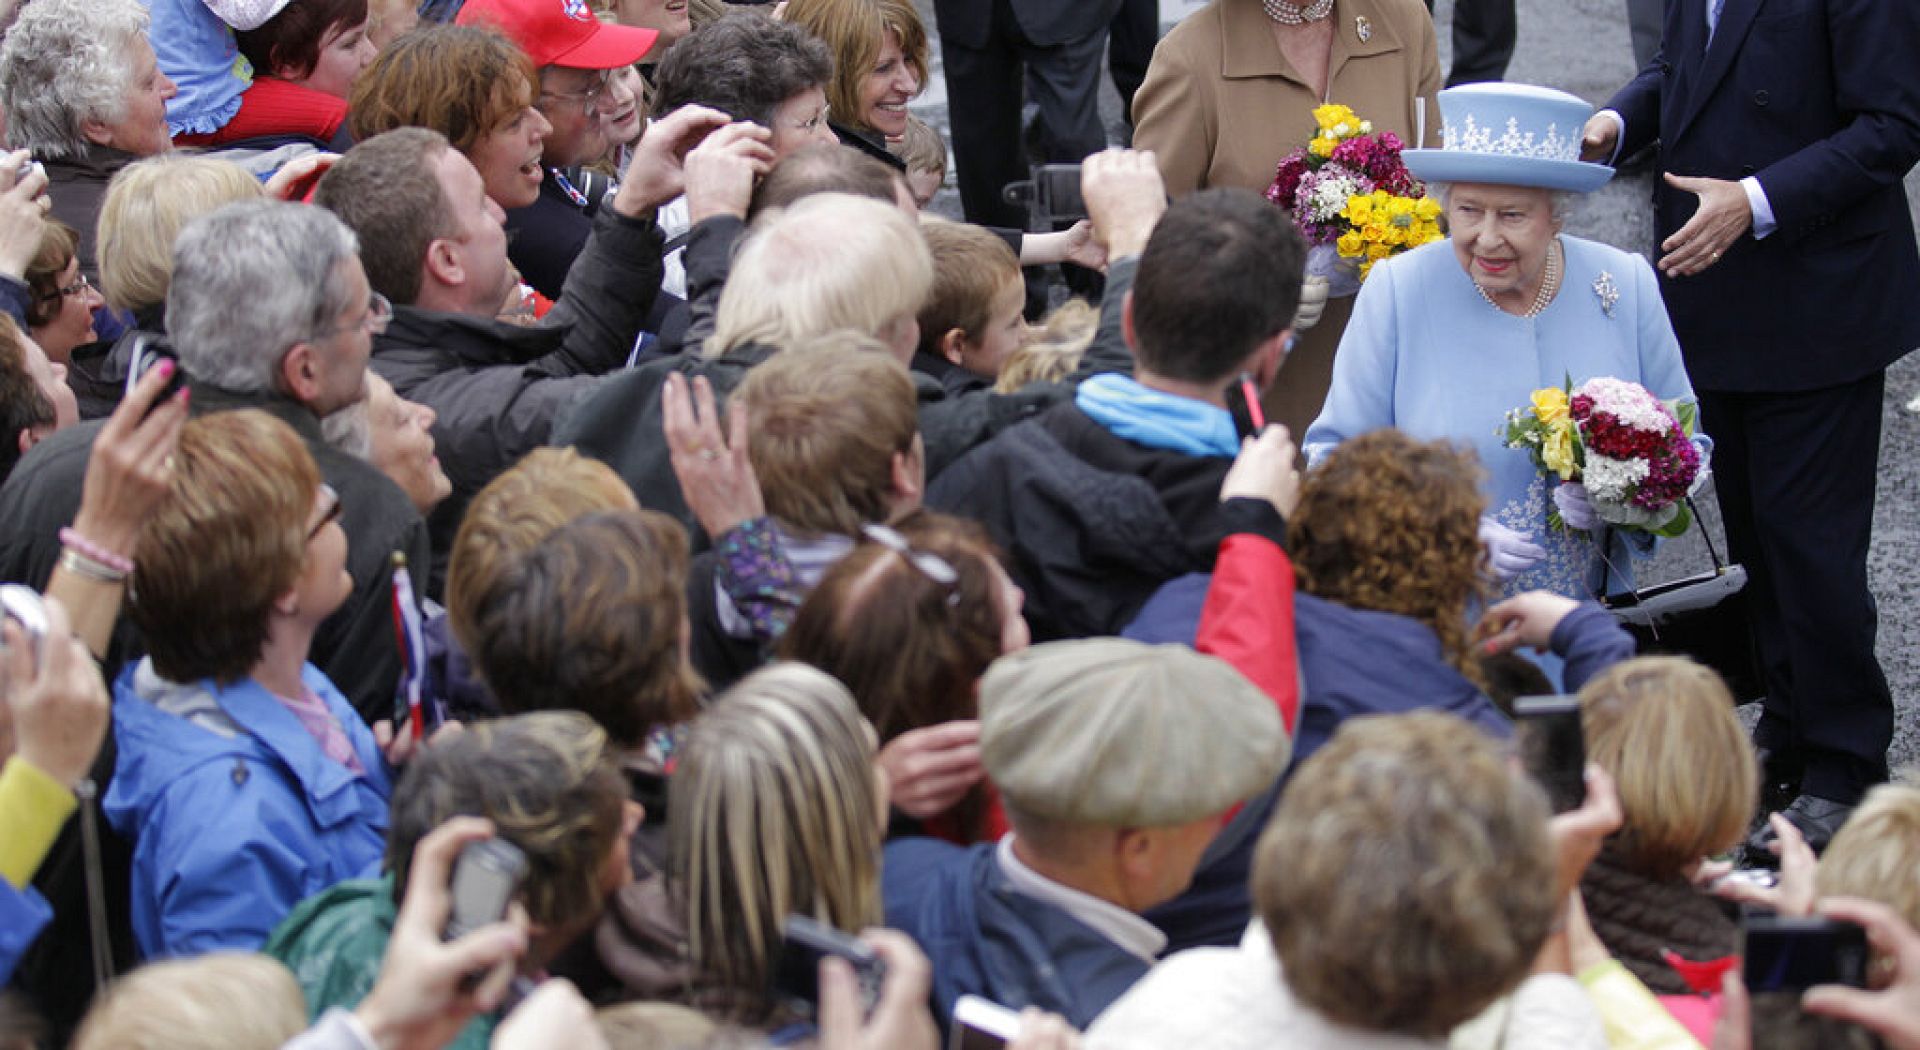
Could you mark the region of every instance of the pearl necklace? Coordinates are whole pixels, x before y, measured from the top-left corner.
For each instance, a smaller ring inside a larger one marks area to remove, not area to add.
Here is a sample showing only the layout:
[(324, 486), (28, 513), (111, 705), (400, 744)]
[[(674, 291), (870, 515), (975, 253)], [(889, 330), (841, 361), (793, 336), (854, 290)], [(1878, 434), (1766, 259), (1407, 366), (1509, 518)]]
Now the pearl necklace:
[(1334, 0), (1314, 0), (1304, 5), (1297, 5), (1281, 0), (1262, 0), (1263, 9), (1270, 19), (1282, 25), (1296, 26), (1321, 20), (1327, 17), (1331, 11)]
[[(1556, 239), (1550, 246), (1541, 285), (1529, 307), (1518, 316), (1528, 319), (1537, 316), (1551, 303), (1557, 292), (1560, 282), (1559, 243)], [(1485, 301), (1498, 310), (1506, 312), (1487, 290), (1476, 281), (1472, 284)]]

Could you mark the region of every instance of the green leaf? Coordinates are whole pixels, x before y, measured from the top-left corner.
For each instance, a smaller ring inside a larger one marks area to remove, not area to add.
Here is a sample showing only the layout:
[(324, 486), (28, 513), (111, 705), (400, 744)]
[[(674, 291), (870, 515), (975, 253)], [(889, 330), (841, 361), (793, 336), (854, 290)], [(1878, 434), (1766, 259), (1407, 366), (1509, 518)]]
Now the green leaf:
[(1684, 534), (1691, 525), (1691, 514), (1683, 502), (1676, 507), (1677, 512), (1674, 517), (1661, 527), (1648, 530), (1655, 535), (1667, 538), (1676, 538)]

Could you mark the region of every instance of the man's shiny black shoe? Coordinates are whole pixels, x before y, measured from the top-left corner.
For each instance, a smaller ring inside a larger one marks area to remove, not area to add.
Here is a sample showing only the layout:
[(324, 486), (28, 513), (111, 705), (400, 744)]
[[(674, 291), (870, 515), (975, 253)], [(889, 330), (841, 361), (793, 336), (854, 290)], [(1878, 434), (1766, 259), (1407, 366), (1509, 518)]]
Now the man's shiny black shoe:
[[(1785, 808), (1778, 811), (1799, 830), (1816, 856), (1822, 853), (1854, 810), (1854, 805), (1803, 794), (1792, 800)], [(1769, 848), (1777, 838), (1771, 827), (1764, 824), (1747, 839), (1745, 865), (1751, 867), (1778, 867), (1779, 857)]]

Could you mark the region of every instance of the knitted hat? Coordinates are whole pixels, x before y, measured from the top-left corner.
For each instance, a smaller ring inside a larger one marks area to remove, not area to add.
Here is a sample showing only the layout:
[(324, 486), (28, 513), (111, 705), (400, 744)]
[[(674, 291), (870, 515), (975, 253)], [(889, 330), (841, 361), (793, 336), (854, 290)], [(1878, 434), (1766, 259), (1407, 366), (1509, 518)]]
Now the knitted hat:
[(592, 70), (611, 69), (635, 63), (651, 49), (658, 35), (656, 30), (601, 23), (584, 0), (467, 0), (454, 20), (458, 25), (496, 28), (528, 54), (537, 68), (552, 66)]
[(1216, 816), (1262, 791), (1281, 774), (1292, 749), (1275, 702), (1225, 662), (1176, 644), (1155, 646), (1121, 639), (1103, 638), (1042, 644), (995, 661), (983, 679), (979, 700), (982, 761), (991, 780), (1010, 807), (1044, 819), (1122, 827), (1169, 827)]

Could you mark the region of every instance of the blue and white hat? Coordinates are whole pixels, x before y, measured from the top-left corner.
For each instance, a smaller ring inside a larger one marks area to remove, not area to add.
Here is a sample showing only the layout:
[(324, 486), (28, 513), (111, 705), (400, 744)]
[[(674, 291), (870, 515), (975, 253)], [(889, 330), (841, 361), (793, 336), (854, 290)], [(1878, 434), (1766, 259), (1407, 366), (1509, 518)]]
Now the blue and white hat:
[(1598, 188), (1614, 175), (1612, 167), (1578, 160), (1585, 123), (1595, 110), (1588, 102), (1563, 91), (1531, 85), (1502, 83), (1476, 83), (1443, 90), (1437, 96), (1443, 124), (1443, 148), (1404, 150), (1402, 158), (1411, 173), (1422, 180), (1530, 186), (1585, 193)]

